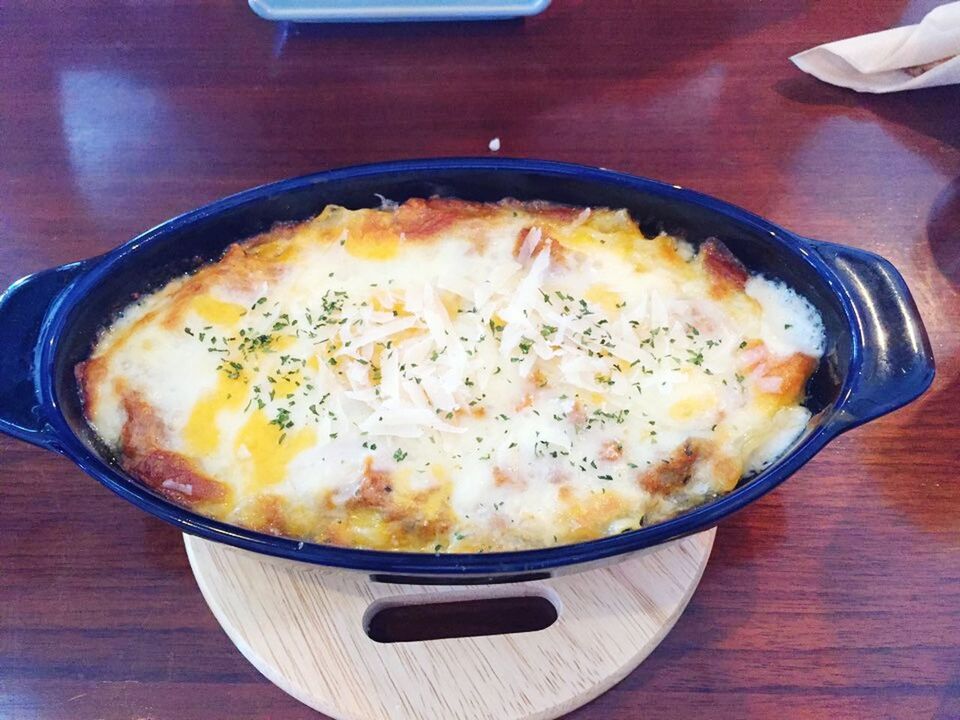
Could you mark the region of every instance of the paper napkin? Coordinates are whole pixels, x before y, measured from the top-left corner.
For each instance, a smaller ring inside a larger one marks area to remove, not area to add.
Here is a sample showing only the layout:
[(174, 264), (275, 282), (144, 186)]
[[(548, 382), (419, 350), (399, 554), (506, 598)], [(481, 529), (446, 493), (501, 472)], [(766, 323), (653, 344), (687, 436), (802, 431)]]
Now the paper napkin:
[(883, 93), (960, 83), (960, 2), (950, 2), (929, 12), (919, 24), (901, 27), (827, 43), (795, 55), (789, 59), (799, 68), (826, 82), (864, 92)]

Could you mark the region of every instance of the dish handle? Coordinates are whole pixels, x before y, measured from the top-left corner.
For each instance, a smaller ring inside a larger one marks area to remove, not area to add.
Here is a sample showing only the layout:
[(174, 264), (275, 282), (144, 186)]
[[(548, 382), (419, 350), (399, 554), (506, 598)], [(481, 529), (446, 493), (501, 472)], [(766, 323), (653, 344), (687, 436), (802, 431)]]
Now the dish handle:
[(839, 433), (890, 412), (914, 400), (930, 386), (935, 373), (934, 357), (928, 337), (915, 302), (901, 274), (889, 261), (879, 255), (846, 246), (814, 240), (812, 246), (817, 255), (829, 266), (845, 292), (858, 330), (861, 360), (840, 413), (833, 421)]
[(49, 310), (64, 289), (73, 282), (86, 266), (85, 262), (77, 262), (37, 273), (18, 280), (0, 295), (0, 389), (0, 432), (4, 433), (47, 449), (56, 449), (56, 440), (40, 411), (34, 374), (35, 360), (41, 328)]

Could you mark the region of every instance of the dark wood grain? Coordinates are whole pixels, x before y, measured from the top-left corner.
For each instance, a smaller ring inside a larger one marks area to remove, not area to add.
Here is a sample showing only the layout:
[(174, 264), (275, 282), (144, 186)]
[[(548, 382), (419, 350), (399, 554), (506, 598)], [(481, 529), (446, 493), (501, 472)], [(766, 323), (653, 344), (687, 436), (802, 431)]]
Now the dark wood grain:
[[(333, 166), (407, 156), (485, 154), (491, 137), (502, 138), (502, 154), (560, 159), (617, 168), (690, 186), (745, 206), (801, 233), (880, 252), (903, 270), (924, 315), (938, 361), (938, 377), (929, 394), (904, 410), (841, 437), (781, 488), (722, 525), (700, 590), (673, 632), (640, 669), (573, 718), (960, 718), (960, 108), (958, 86), (875, 98), (825, 86), (793, 69), (786, 57), (820, 42), (919, 19), (934, 2), (674, 0), (556, 0), (548, 12), (524, 22), (405, 26), (297, 27), (264, 23), (239, 0), (183, 0), (176, 2), (6, 0), (0, 14), (0, 286), (36, 270), (102, 252), (167, 217), (250, 185)], [(310, 718), (317, 716), (260, 678), (222, 634), (192, 581), (177, 532), (127, 505), (60, 457), (0, 438), (0, 716), (20, 720)]]

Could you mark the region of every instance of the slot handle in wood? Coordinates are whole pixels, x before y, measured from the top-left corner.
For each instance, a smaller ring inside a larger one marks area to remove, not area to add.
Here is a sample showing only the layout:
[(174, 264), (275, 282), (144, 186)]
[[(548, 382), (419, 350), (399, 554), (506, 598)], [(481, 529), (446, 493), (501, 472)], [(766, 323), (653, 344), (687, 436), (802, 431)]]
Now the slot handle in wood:
[(456, 593), (428, 594), (380, 599), (370, 605), (363, 617), (364, 630), (370, 639), (379, 643), (397, 643), (535, 632), (544, 630), (556, 622), (561, 610), (559, 598), (548, 588), (538, 588), (525, 592), (514, 588), (505, 592), (479, 596), (475, 593)]

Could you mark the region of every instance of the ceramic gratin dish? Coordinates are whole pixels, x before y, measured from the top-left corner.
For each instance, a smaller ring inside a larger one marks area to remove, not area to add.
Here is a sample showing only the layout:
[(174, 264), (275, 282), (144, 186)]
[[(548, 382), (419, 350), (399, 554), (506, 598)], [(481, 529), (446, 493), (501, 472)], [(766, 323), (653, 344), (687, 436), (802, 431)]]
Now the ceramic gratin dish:
[[(612, 561), (709, 527), (764, 495), (791, 475), (837, 435), (910, 402), (926, 390), (935, 374), (932, 352), (917, 308), (901, 275), (888, 261), (869, 252), (800, 237), (735, 206), (679, 187), (603, 169), (535, 160), (455, 158), (390, 162), (329, 171), (266, 185), (231, 196), (163, 223), (102, 256), (40, 272), (15, 282), (0, 299), (0, 431), (63, 455), (120, 496), (187, 533), (264, 554), (324, 566), (362, 571), (380, 580), (450, 583), (475, 583), (532, 579)], [(99, 331), (137, 294), (159, 288), (170, 279), (218, 258), (229, 244), (267, 230), (276, 223), (305, 220), (332, 203), (354, 208), (379, 206), (382, 195), (396, 201), (436, 195), (478, 201), (497, 201), (503, 198), (628, 209), (648, 235), (663, 229), (696, 244), (715, 235), (751, 270), (785, 282), (813, 303), (823, 318), (828, 343), (822, 361), (807, 385), (807, 403), (814, 416), (786, 453), (760, 473), (742, 480), (734, 491), (666, 521), (615, 536), (546, 549), (474, 554), (435, 554), (364, 550), (305, 543), (229, 525), (197, 514), (168, 501), (123, 472), (84, 420), (73, 367), (89, 354)]]

